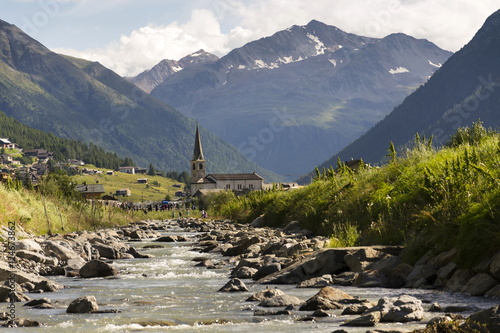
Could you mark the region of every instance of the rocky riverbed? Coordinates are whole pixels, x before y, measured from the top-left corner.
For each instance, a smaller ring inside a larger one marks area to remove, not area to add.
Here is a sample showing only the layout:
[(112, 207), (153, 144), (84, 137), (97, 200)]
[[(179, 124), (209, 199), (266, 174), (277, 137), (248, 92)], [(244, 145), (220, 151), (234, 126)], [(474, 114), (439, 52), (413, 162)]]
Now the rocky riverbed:
[[(247, 284), (262, 285), (262, 291), (251, 296), (247, 301), (254, 302), (254, 317), (290, 316), (298, 311), (303, 315), (297, 320), (313, 322), (323, 317), (333, 316), (340, 311), (346, 328), (337, 332), (350, 332), (350, 327), (365, 327), (373, 332), (382, 332), (377, 327), (387, 322), (411, 323), (423, 321), (424, 313), (435, 312), (441, 314), (428, 325), (440, 325), (444, 322), (450, 322), (454, 325), (472, 325), (464, 320), (468, 317), (480, 322), (492, 332), (500, 332), (500, 311), (498, 306), (482, 309), (465, 306), (442, 306), (432, 300), (424, 300), (408, 295), (381, 298), (376, 302), (352, 296), (341, 290), (347, 285), (365, 288), (436, 288), (496, 299), (500, 299), (500, 253), (470, 270), (460, 269), (453, 261), (455, 250), (434, 256), (426, 255), (413, 266), (403, 263), (400, 257), (402, 247), (382, 246), (331, 249), (325, 247), (329, 240), (324, 237), (314, 237), (306, 230), (301, 230), (296, 222), (281, 229), (261, 228), (257, 222), (252, 225), (242, 225), (221, 221), (205, 221), (193, 219), (163, 221), (144, 221), (114, 229), (39, 237), (35, 237), (18, 230), (14, 262), (5, 249), (0, 264), (0, 278), (6, 282), (0, 289), (0, 301), (9, 303), (11, 297), (25, 305), (42, 309), (54, 307), (47, 293), (65, 288), (50, 277), (60, 275), (78, 278), (109, 278), (121, 274), (112, 261), (118, 259), (150, 258), (130, 245), (135, 241), (147, 239), (156, 242), (148, 247), (160, 246), (166, 242), (195, 242), (192, 250), (200, 253), (192, 264), (210, 269), (230, 268), (229, 281), (221, 281), (220, 292), (248, 291)], [(118, 309), (99, 310), (95, 297), (87, 295), (64, 305), (68, 313), (118, 313)], [(269, 288), (265, 285), (294, 285), (298, 288), (317, 288), (317, 294), (307, 299), (302, 299), (285, 293), (276, 287)], [(192, 233), (192, 238), (161, 234), (167, 228), (182, 228)], [(5, 325), (36, 326), (37, 322), (18, 318), (9, 323), (9, 313), (4, 313)], [(203, 254), (221, 253), (222, 259), (215, 260)], [(398, 332), (408, 332), (403, 324)], [(13, 272), (9, 264), (13, 263), (17, 270)], [(10, 283), (13, 275), (16, 283)]]

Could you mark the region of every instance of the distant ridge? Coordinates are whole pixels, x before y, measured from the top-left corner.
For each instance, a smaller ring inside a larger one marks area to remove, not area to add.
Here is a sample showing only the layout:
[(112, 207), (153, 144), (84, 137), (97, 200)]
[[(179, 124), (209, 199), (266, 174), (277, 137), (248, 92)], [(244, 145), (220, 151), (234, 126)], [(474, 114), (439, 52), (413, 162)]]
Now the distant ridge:
[(422, 86), (409, 96), (386, 117), (361, 137), (319, 166), (320, 169), (331, 166), (335, 166), (338, 156), (343, 160), (347, 160), (351, 158), (363, 158), (365, 162), (376, 163), (383, 161), (391, 141), (400, 149), (406, 144), (413, 139), (416, 133), (428, 137), (433, 136), (433, 143), (439, 146), (445, 144), (458, 127), (470, 126), (474, 122), (480, 119), (485, 127), (500, 128), (500, 10), (491, 15), (469, 43), (448, 59), (438, 71)]
[(357, 138), (386, 115), (409, 94), (426, 81), (451, 54), (428, 41), (401, 34), (393, 34), (381, 39), (364, 37), (345, 32), (336, 27), (314, 20), (303, 26), (296, 25), (267, 37), (248, 43), (213, 62), (183, 69), (167, 77), (165, 81), (152, 90), (151, 94), (196, 120), (237, 148), (249, 158), (263, 166), (280, 174), (295, 175), (304, 174)]

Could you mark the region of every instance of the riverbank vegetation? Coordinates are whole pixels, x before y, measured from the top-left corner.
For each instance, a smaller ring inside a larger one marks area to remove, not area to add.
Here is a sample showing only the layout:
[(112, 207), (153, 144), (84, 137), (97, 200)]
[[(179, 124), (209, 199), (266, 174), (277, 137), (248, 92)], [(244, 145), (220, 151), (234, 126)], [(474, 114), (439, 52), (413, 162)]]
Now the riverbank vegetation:
[(383, 244), (406, 245), (405, 255), (408, 262), (413, 263), (429, 250), (443, 251), (454, 247), (458, 248), (458, 259), (462, 265), (470, 265), (500, 249), (500, 135), (492, 130), (487, 130), (478, 122), (471, 127), (459, 129), (446, 146), (436, 150), (432, 145), (431, 139), (422, 138), (417, 135), (413, 144), (398, 155), (391, 145), (388, 151), (388, 163), (381, 167), (371, 167), (362, 163), (359, 170), (352, 170), (339, 161), (337, 169), (317, 170), (314, 181), (309, 185), (293, 191), (274, 190), (254, 192), (239, 198), (230, 192), (214, 195), (205, 200), (212, 214), (247, 223), (262, 215), (267, 225), (282, 226), (292, 221), (299, 221), (302, 227), (316, 233), (331, 236), (332, 246), (345, 246)]

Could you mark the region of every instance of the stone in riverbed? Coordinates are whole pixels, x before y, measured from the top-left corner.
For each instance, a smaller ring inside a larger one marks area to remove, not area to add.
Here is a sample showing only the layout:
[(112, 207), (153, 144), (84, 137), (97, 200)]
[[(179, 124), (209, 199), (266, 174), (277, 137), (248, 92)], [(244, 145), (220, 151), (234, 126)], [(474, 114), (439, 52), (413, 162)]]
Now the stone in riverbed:
[(83, 278), (106, 277), (109, 276), (114, 276), (118, 274), (118, 271), (112, 266), (102, 261), (98, 260), (92, 260), (84, 265), (79, 271), (80, 276)]
[(313, 278), (303, 281), (297, 285), (297, 288), (321, 288), (333, 284), (333, 282), (332, 275), (328, 274), (326, 274), (320, 277)]
[(283, 291), (279, 289), (275, 288), (271, 289), (269, 288), (265, 288), (267, 289), (258, 292), (249, 297), (246, 301), (262, 301), (266, 299), (272, 298), (272, 297), (285, 295)]
[(225, 284), (223, 287), (219, 289), (219, 292), (233, 292), (248, 291), (248, 289), (244, 283), (240, 279), (236, 278), (233, 278)]
[(401, 295), (403, 296), (393, 298), (385, 297), (379, 300), (377, 305), (369, 310), (365, 313), (380, 312), (382, 316), (381, 319), (382, 322), (401, 322), (418, 321), (422, 320), (424, 313), (421, 301), (412, 296), (406, 295)]
[(466, 285), (465, 284), (461, 290), (462, 293), (466, 293), (472, 296), (481, 296), (485, 294), (489, 290), (499, 284), (499, 282), (488, 274), (486, 273), (480, 273), (475, 276), (468, 281)]
[(489, 333), (500, 333), (500, 305), (497, 305), (488, 309), (480, 311), (469, 316), (468, 320), (464, 326), (465, 331), (469, 330), (472, 331), (475, 329), (482, 332), (485, 327)]
[(288, 295), (278, 295), (273, 297), (264, 299), (264, 300), (259, 303), (258, 306), (265, 307), (273, 307), (294, 306), (304, 303), (300, 299), (294, 296)]
[(242, 279), (252, 278), (258, 270), (255, 268), (253, 268), (244, 266), (239, 268), (231, 274), (231, 276)]
[(346, 322), (341, 325), (342, 326), (350, 326), (363, 327), (367, 327), (374, 326), (380, 322), (382, 316), (381, 312), (376, 311), (378, 312), (374, 312), (366, 314), (362, 316)]
[(339, 289), (328, 286), (323, 288), (315, 295), (310, 298), (301, 306), (299, 310), (304, 311), (313, 310), (311, 311), (322, 309), (322, 310), (337, 309), (341, 309), (343, 306), (339, 303), (345, 300), (351, 300), (355, 298)]
[(68, 307), (66, 311), (68, 313), (89, 313), (94, 312), (98, 310), (98, 307), (96, 299), (94, 296), (82, 296), (77, 299), (73, 300)]

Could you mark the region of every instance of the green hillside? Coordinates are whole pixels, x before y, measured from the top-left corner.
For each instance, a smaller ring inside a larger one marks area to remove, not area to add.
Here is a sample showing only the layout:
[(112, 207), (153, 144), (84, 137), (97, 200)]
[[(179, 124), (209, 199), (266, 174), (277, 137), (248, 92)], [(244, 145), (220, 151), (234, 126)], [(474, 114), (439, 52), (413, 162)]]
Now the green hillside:
[[(151, 163), (160, 170), (166, 171), (171, 170), (182, 171), (188, 169), (192, 151), (196, 123), (169, 106), (150, 96), (123, 78), (98, 63), (62, 56), (49, 50), (14, 26), (0, 20), (0, 109), (8, 115), (29, 126), (63, 137), (92, 143), (109, 151), (115, 152), (119, 157), (129, 156), (140, 166), (146, 167)], [(236, 148), (225, 143), (220, 139), (201, 127), (207, 161), (211, 172), (249, 172), (256, 171), (267, 179), (279, 179), (277, 175), (261, 168), (244, 157)]]
[(412, 148), (405, 151), (405, 156), (397, 157), (393, 152), (388, 154), (390, 163), (380, 168), (363, 167), (358, 171), (353, 171), (341, 163), (337, 173), (331, 168), (318, 173), (312, 184), (293, 191), (281, 191), (257, 192), (238, 198), (229, 193), (207, 200), (211, 205), (212, 213), (244, 222), (249, 222), (263, 214), (268, 225), (283, 225), (292, 221), (299, 221), (301, 226), (314, 232), (332, 237), (332, 245), (343, 246), (383, 244), (406, 245), (406, 256), (409, 261), (416, 260), (429, 250), (442, 251), (456, 247), (459, 251), (459, 259), (463, 265), (476, 262), (500, 249), (500, 133), (486, 131), (479, 122), (472, 127), (460, 129), (452, 138), (448, 146), (436, 151), (429, 140), (416, 138)]

